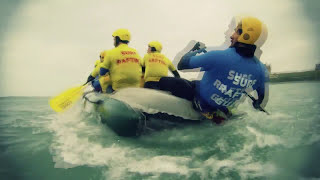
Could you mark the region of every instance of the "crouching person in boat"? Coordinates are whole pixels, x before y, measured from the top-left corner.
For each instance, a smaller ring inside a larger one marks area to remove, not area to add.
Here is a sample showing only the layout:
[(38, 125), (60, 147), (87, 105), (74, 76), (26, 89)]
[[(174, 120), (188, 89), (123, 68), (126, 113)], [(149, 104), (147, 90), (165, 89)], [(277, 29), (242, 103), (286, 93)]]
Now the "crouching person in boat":
[(178, 72), (171, 62), (165, 55), (161, 53), (162, 49), (162, 45), (160, 42), (156, 41), (152, 41), (148, 44), (148, 48), (147, 53), (144, 57), (141, 64), (142, 64), (143, 79), (145, 83), (144, 83), (143, 87), (148, 88), (155, 89), (159, 89), (159, 81), (161, 77), (165, 77), (168, 76), (168, 70), (170, 70), (174, 76), (175, 77), (179, 78), (180, 76)]
[(111, 82), (110, 83), (110, 78), (108, 74), (108, 72), (106, 75), (102, 76), (99, 75), (101, 64), (103, 62), (106, 51), (102, 51), (100, 54), (100, 60), (97, 60), (95, 63), (94, 69), (87, 79), (87, 80), (86, 84), (91, 82), (93, 87), (99, 87), (94, 90), (100, 92), (104, 93), (108, 93), (108, 86), (110, 86)]
[(95, 61), (94, 68), (93, 72), (89, 75), (85, 84), (86, 84), (93, 81), (97, 76), (98, 78), (99, 73), (96, 73), (98, 68), (100, 67), (100, 63), (103, 62), (104, 55), (105, 51), (102, 51), (100, 54), (99, 58), (101, 59)]
[(243, 17), (237, 24), (234, 32), (230, 38), (232, 43), (229, 48), (225, 50), (206, 52), (205, 48), (195, 48), (199, 43), (195, 44), (194, 47), (190, 47), (191, 51), (185, 54), (178, 63), (178, 70), (201, 68), (204, 74), (201, 80), (192, 82), (184, 79), (179, 79), (171, 77), (164, 77), (159, 80), (160, 90), (169, 91), (174, 95), (192, 101), (195, 109), (201, 112), (207, 119), (211, 119), (219, 123), (231, 116), (230, 108), (240, 99), (247, 89), (255, 90), (258, 95), (258, 100), (254, 101), (253, 105), (256, 109), (266, 105), (268, 98), (268, 87), (269, 75), (266, 68), (254, 54), (256, 49), (256, 45), (262, 45), (266, 38), (267, 34), (267, 30), (264, 24), (256, 18), (252, 17)]
[[(133, 48), (129, 47), (128, 44), (130, 42), (131, 36), (130, 32), (126, 29), (117, 29), (112, 35), (114, 39), (114, 44), (115, 48), (111, 50), (106, 51), (103, 61), (100, 65), (99, 70), (99, 75), (104, 78), (103, 82), (109, 82), (107, 89), (106, 87), (106, 92), (110, 93), (119, 89), (129, 87), (140, 87), (141, 75), (142, 75), (141, 62), (141, 58), (137, 51)], [(102, 84), (99, 78), (99, 82), (93, 83), (93, 86), (96, 91), (103, 91)]]

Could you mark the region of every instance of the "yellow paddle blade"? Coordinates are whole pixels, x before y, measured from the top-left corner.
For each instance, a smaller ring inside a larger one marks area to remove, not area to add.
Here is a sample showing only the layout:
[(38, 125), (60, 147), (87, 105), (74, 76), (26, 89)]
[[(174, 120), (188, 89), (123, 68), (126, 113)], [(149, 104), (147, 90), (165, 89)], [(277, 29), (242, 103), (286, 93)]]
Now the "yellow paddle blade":
[(69, 108), (82, 96), (84, 88), (87, 86), (85, 85), (83, 86), (71, 88), (65, 91), (59, 95), (55, 97), (51, 98), (49, 103), (51, 108), (55, 111), (57, 112), (61, 112), (64, 111)]

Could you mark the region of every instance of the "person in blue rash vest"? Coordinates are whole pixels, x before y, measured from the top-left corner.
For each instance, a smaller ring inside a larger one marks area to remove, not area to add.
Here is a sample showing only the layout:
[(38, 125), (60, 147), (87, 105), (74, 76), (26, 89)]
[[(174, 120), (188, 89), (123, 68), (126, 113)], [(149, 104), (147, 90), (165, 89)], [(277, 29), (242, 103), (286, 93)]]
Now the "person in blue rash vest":
[[(255, 43), (260, 42), (259, 37), (265, 41), (267, 34), (266, 26), (259, 20), (253, 17), (243, 17), (240, 21), (231, 37), (231, 44), (229, 48), (225, 50), (210, 51), (206, 52), (205, 48), (199, 48), (199, 43), (195, 44), (191, 50), (183, 56), (178, 64), (178, 70), (201, 68), (201, 71), (205, 71), (203, 78), (199, 81), (189, 81), (184, 79), (180, 79), (172, 77), (164, 77), (159, 80), (160, 90), (169, 91), (174, 95), (192, 101), (195, 109), (199, 111), (208, 119), (213, 119), (216, 123), (220, 123), (232, 115), (228, 108), (232, 107), (235, 103), (242, 96), (245, 91), (252, 90), (257, 91), (258, 96), (258, 100), (253, 102), (253, 106), (257, 109), (265, 106), (268, 99), (268, 88), (269, 74), (266, 68), (254, 54), (256, 47)], [(197, 56), (195, 56), (200, 53), (204, 53)]]

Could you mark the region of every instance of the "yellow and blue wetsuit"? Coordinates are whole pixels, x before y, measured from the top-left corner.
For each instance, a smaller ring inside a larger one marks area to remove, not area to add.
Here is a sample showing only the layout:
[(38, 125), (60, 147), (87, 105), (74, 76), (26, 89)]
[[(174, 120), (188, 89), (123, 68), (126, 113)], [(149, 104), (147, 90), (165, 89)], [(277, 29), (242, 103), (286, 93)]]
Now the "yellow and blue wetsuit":
[(131, 87), (140, 87), (141, 76), (142, 72), (141, 67), (141, 58), (138, 53), (135, 49), (130, 47), (126, 44), (120, 44), (115, 48), (111, 50), (107, 51), (103, 61), (100, 65), (100, 77), (108, 73), (110, 77), (112, 90), (118, 90), (122, 88)]
[(160, 78), (168, 76), (168, 70), (169, 70), (173, 73), (175, 77), (180, 77), (180, 76), (176, 69), (170, 60), (164, 55), (158, 52), (152, 52), (145, 55), (141, 64), (145, 69), (144, 76), (144, 80), (145, 82), (144, 87), (147, 88), (159, 89), (158, 86), (158, 82)]
[(108, 73), (102, 76), (99, 75), (100, 71), (101, 64), (100, 59), (99, 61), (95, 67), (92, 73), (91, 74), (92, 77), (96, 78), (93, 82), (92, 84), (96, 91), (106, 93), (108, 89), (108, 86), (112, 84), (111, 83), (110, 78)]

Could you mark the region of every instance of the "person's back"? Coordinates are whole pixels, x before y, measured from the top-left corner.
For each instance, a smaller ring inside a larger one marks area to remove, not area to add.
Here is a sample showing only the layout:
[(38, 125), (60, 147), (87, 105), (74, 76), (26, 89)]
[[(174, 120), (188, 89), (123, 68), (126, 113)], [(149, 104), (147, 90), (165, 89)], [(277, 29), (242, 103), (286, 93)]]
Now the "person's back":
[[(100, 75), (102, 76), (108, 73), (111, 81), (111, 86), (108, 86), (108, 92), (112, 92), (119, 89), (129, 87), (139, 87), (141, 79), (141, 58), (135, 49), (128, 46), (131, 36), (130, 32), (126, 29), (117, 29), (112, 35), (114, 39), (114, 44), (115, 48), (111, 50), (105, 52), (105, 56), (103, 61), (100, 65)], [(99, 84), (94, 88), (99, 90)]]
[(141, 67), (140, 63), (141, 59), (137, 51), (126, 44), (121, 44), (109, 51), (108, 51), (103, 63), (100, 67), (107, 67), (109, 70), (110, 75), (113, 89), (116, 90), (127, 87), (139, 87), (140, 85), (141, 73)]
[(164, 56), (163, 54), (156, 52), (152, 53), (150, 53), (145, 55), (143, 59), (144, 64), (142, 64), (146, 67), (145, 70), (145, 74), (144, 79), (145, 77), (145, 82), (152, 81), (159, 81), (161, 77), (169, 76), (168, 75), (168, 68), (170, 68), (170, 70), (175, 70), (175, 69), (169, 59)]
[[(205, 71), (204, 75), (201, 81), (196, 84), (196, 88), (202, 100), (214, 107), (218, 109), (224, 109), (234, 104), (235, 101), (239, 100), (244, 91), (248, 88), (252, 88), (253, 90), (257, 90), (260, 95), (264, 90), (264, 85), (266, 81), (265, 74), (267, 70), (261, 62), (255, 57), (244, 57), (238, 54), (235, 48), (229, 48), (223, 51), (212, 51), (205, 54), (200, 57), (204, 59), (201, 61), (197, 61), (197, 56), (193, 57), (194, 60), (190, 61), (190, 66), (201, 67), (201, 70)], [(205, 62), (205, 65), (200, 63)]]
[[(178, 70), (201, 68), (201, 71), (205, 71), (203, 78), (199, 81), (195, 81), (191, 82), (186, 80), (181, 80), (169, 78), (160, 78), (160, 90), (170, 91), (173, 95), (193, 101), (194, 108), (198, 110), (205, 116), (210, 119), (214, 113), (220, 110), (228, 117), (230, 114), (229, 108), (233, 106), (238, 99), (247, 92), (244, 91), (256, 90), (258, 95), (258, 100), (253, 100), (253, 105), (256, 109), (260, 109), (268, 102), (268, 84), (269, 74), (265, 67), (254, 55), (256, 48), (256, 44), (262, 45), (266, 39), (267, 31), (263, 23), (258, 19), (251, 17), (243, 17), (231, 37), (231, 45), (228, 49), (221, 51), (214, 51), (206, 52), (205, 48), (195, 50), (196, 44), (191, 50), (182, 57), (178, 65)], [(198, 56), (195, 55), (203, 52), (205, 53)], [(226, 116), (222, 116), (225, 120)]]
[(142, 64), (144, 75), (144, 80), (145, 82), (144, 87), (147, 88), (159, 89), (158, 84), (158, 80), (159, 82), (160, 78), (168, 76), (169, 69), (172, 72), (175, 77), (180, 77), (180, 76), (176, 69), (173, 65), (171, 61), (163, 54), (161, 53), (162, 47), (161, 43), (157, 41), (151, 41), (148, 45), (148, 52), (144, 57), (141, 64)]

